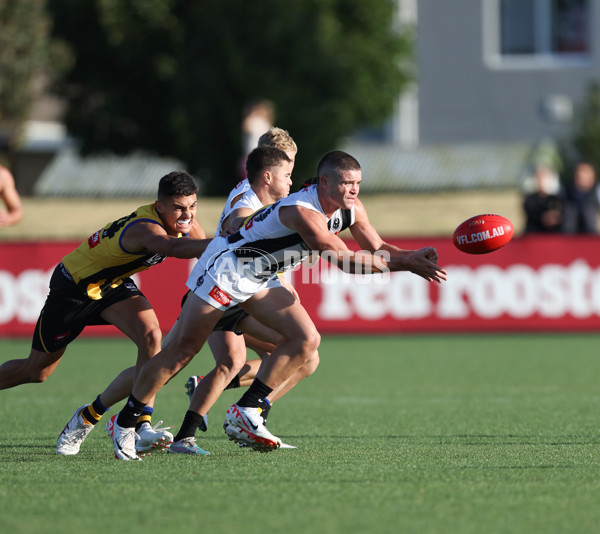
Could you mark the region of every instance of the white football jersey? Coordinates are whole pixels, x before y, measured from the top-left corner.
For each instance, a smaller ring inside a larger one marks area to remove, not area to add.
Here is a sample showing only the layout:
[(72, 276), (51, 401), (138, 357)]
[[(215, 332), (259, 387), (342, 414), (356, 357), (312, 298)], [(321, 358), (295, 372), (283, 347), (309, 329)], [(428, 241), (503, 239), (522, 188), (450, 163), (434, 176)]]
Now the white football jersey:
[[(302, 189), (254, 214), (237, 233), (226, 238), (230, 249), (238, 258), (251, 261), (253, 271), (252, 275), (256, 279), (267, 279), (273, 276), (278, 272), (284, 272), (291, 269), (300, 262), (308, 258), (313, 252), (298, 233), (287, 227), (280, 221), (279, 212), (281, 207), (294, 205), (301, 206), (321, 214), (326, 217), (320, 204), (318, 197), (317, 185)], [(326, 219), (329, 231), (336, 234), (353, 224), (355, 219), (354, 208), (347, 210), (338, 209), (330, 218)]]
[(222, 212), (219, 219), (218, 225), (216, 230), (215, 235), (220, 235), (222, 228), (222, 223), (235, 208), (235, 200), (237, 197), (239, 201), (240, 195), (244, 196), (243, 195), (250, 189), (250, 185), (247, 178), (239, 182), (230, 193), (228, 197)]
[(249, 188), (245, 193), (242, 198), (237, 201), (233, 207), (232, 211), (243, 208), (249, 208), (254, 212), (262, 208), (263, 205), (256, 194), (252, 188)]

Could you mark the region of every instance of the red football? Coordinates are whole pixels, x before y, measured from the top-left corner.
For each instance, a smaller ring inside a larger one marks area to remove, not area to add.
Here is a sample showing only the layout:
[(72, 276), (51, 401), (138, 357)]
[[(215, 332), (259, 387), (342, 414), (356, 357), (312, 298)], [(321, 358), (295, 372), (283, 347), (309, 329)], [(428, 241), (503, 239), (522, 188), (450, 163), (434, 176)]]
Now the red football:
[(466, 253), (473, 254), (485, 254), (496, 250), (507, 244), (513, 236), (514, 232), (514, 227), (510, 220), (503, 216), (492, 214), (482, 214), (470, 218), (458, 226), (453, 234), (453, 243), (460, 250)]

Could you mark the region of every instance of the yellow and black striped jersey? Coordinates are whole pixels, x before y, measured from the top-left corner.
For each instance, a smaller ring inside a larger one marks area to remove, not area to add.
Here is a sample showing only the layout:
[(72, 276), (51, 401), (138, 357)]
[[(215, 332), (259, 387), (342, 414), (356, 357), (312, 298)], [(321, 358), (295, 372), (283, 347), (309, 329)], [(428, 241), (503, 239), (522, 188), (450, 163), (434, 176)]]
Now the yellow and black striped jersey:
[(154, 204), (138, 207), (133, 213), (108, 224), (103, 228), (94, 233), (89, 239), (63, 258), (62, 262), (80, 289), (92, 299), (96, 300), (102, 298), (105, 291), (111, 287), (116, 287), (123, 283), (123, 278), (127, 278), (133, 274), (147, 269), (165, 260), (166, 255), (150, 252), (138, 252), (126, 250), (122, 243), (123, 234), (131, 225), (141, 222), (150, 222), (165, 228)]

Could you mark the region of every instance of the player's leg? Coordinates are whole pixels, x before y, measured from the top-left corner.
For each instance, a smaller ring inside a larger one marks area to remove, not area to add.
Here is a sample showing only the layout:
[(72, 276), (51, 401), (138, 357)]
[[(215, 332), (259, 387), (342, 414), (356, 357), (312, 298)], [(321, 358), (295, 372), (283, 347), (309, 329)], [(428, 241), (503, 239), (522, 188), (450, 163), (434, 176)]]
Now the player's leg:
[[(262, 363), (262, 359), (253, 359), (251, 360), (247, 360), (238, 374), (236, 378), (235, 387), (246, 387), (250, 386), (256, 375)], [(233, 389), (233, 386), (228, 386), (228, 389)], [(267, 353), (264, 357), (268, 357)]]
[[(317, 369), (319, 362), (319, 357), (317, 352), (313, 357), (276, 388), (271, 393), (267, 398), (269, 402), (263, 410), (261, 414), (265, 423), (273, 402), (284, 395), (303, 379), (311, 375)], [(244, 337), (265, 343), (270, 343), (269, 354), (273, 350), (275, 346), (281, 339), (281, 335), (273, 329), (269, 328), (257, 321), (254, 317), (248, 316), (240, 322), (239, 327), (244, 333)], [(244, 385), (249, 385), (261, 366), (254, 365), (249, 367), (247, 374), (243, 374), (245, 369), (240, 372), (240, 383)]]
[(208, 338), (208, 342), (215, 360), (215, 367), (200, 381), (193, 394), (189, 406), (179, 430), (175, 436), (173, 444), (169, 450), (174, 453), (195, 454), (203, 454), (207, 452), (199, 448), (195, 441), (196, 428), (206, 431), (206, 417), (210, 409), (224, 390), (236, 376), (246, 361), (246, 349), (243, 337), (229, 331), (213, 331)]
[(183, 307), (180, 315), (160, 352), (144, 365), (136, 380), (130, 400), (120, 413), (118, 421), (120, 426), (124, 426), (120, 423), (126, 423), (128, 428), (132, 426), (132, 418), (136, 417), (136, 412), (141, 410), (140, 406), (145, 406), (168, 381), (185, 367), (202, 348), (223, 312), (215, 308), (194, 294), (190, 294)]
[[(51, 279), (49, 295), (37, 321), (32, 341), (32, 348), (28, 358), (5, 362), (0, 368), (0, 390), (26, 383), (43, 383), (55, 370), (66, 349), (67, 345), (79, 335), (84, 327), (86, 319), (86, 305), (85, 300), (71, 283), (57, 268)], [(80, 415), (85, 405), (77, 408), (71, 419), (63, 429), (57, 441), (57, 452), (61, 454), (77, 454), (80, 444), (93, 427), (85, 424)]]
[(67, 345), (81, 333), (85, 325), (86, 315), (85, 306), (87, 299), (81, 295), (72, 281), (65, 277), (58, 266), (54, 271), (50, 281), (50, 291), (43, 308), (40, 313), (32, 337), (32, 347), (28, 358), (9, 360), (0, 366), (0, 389), (5, 389), (28, 383), (42, 383), (53, 373), (66, 349)]
[(285, 395), (302, 380), (313, 374), (316, 370), (319, 364), (319, 356), (318, 351), (315, 351), (313, 357), (299, 368), (294, 374), (273, 390), (271, 394), (267, 398), (271, 404)]
[(200, 385), (201, 389), (199, 393), (195, 392), (189, 407), (205, 415), (220, 395), (238, 374), (246, 362), (246, 348), (243, 337), (238, 335), (231, 331), (215, 331), (208, 337), (208, 342), (215, 360), (215, 368), (205, 376)]
[[(231, 378), (225, 389), (233, 389), (239, 387), (246, 387), (250, 385), (254, 379), (260, 367), (262, 358), (267, 357), (275, 347), (277, 342), (281, 341), (281, 336), (275, 331), (263, 325), (253, 318), (244, 313), (236, 324), (234, 330), (243, 341), (245, 348), (250, 348), (261, 358), (246, 361), (248, 351), (244, 350), (245, 357), (243, 365), (237, 374)], [(241, 354), (241, 340), (236, 343)]]
[[(264, 324), (259, 320), (257, 315), (253, 315), (247, 317), (241, 321), (239, 327), (249, 339), (253, 339), (269, 345), (269, 352), (273, 352), (276, 346), (286, 342), (285, 334), (282, 338), (283, 327), (289, 329), (289, 325), (283, 325), (276, 319), (271, 328)], [(262, 299), (267, 300), (271, 299), (275, 295), (286, 296), (282, 293), (282, 289), (272, 288), (258, 294), (252, 302), (256, 302)], [(315, 362), (318, 366), (318, 354), (306, 360), (307, 365), (307, 370), (302, 372), (303, 377), (309, 376), (316, 369)], [(312, 326), (312, 322), (301, 305), (298, 309), (304, 312), (299, 315), (304, 322), (307, 318)], [(299, 304), (298, 300), (294, 301)]]
[(158, 319), (153, 308), (145, 297), (141, 295), (134, 295), (111, 305), (101, 312), (101, 316), (105, 321), (115, 326), (134, 342), (138, 348), (136, 366), (137, 372), (154, 356), (160, 351), (162, 335)]
[(42, 383), (50, 376), (57, 366), (67, 347), (64, 347), (56, 351), (49, 353), (32, 348), (28, 358), (8, 360), (0, 366), (0, 390), (14, 387), (28, 383)]
[[(232, 306), (226, 310), (216, 326), (208, 341), (219, 367), (227, 366), (227, 368), (221, 370), (227, 374), (229, 379), (226, 385), (225, 389), (230, 389), (240, 387), (240, 377), (236, 374), (231, 372), (232, 357), (227, 355), (229, 351), (233, 355), (237, 355), (238, 362), (245, 362), (246, 358), (246, 352), (244, 343), (245, 339), (241, 331), (238, 327), (239, 323), (248, 317), (247, 313), (237, 306)], [(186, 381), (186, 392), (191, 402), (195, 389), (203, 378), (203, 376), (193, 375)], [(256, 340), (256, 343), (270, 350), (272, 345)], [(242, 369), (239, 365), (235, 366)], [(214, 373), (210, 376), (215, 377)]]
[[(162, 334), (157, 316), (147, 299), (141, 295), (136, 295), (115, 303), (104, 310), (101, 315), (103, 319), (114, 325), (126, 334), (136, 345), (138, 349), (136, 366), (122, 371), (101, 394), (97, 400), (102, 407), (107, 408), (128, 397), (133, 387), (135, 378), (143, 365), (159, 352), (161, 344)], [(154, 397), (147, 404), (136, 423), (136, 449), (139, 455), (146, 454), (155, 449), (165, 449), (173, 440), (173, 435), (168, 428), (159, 428), (162, 421), (152, 427), (152, 416), (154, 409)], [(115, 420), (108, 422), (107, 429), (110, 435)]]
[(123, 370), (113, 380), (99, 396), (99, 398), (105, 408), (109, 408), (126, 398), (130, 393), (134, 383), (137, 372), (137, 366), (134, 365)]
[[(99, 422), (104, 414), (110, 407), (128, 397), (140, 366), (157, 353), (160, 346), (161, 334), (157, 318), (148, 300), (133, 286), (129, 288), (121, 287), (106, 297), (106, 302), (98, 305), (98, 314), (102, 322), (113, 324), (128, 336), (137, 346), (137, 359), (136, 366), (127, 368), (118, 375), (101, 394), (88, 404), (85, 404), (77, 409), (59, 436), (57, 443), (57, 453), (70, 455), (77, 454), (83, 442), (89, 433)], [(138, 436), (136, 443), (141, 452), (147, 452), (153, 448), (162, 448), (172, 441), (172, 434), (165, 429), (156, 430), (150, 425), (153, 408), (151, 403), (136, 425)], [(110, 420), (107, 424), (106, 428), (110, 435), (114, 421)], [(90, 318), (91, 321), (98, 322), (97, 319)]]
[(233, 253), (228, 253), (225, 238), (215, 238), (195, 266), (187, 282), (187, 286), (192, 290), (183, 304), (179, 317), (158, 355), (145, 364), (137, 378), (131, 394), (126, 404), (119, 414), (114, 426), (113, 440), (115, 455), (118, 459), (131, 460), (136, 459), (134, 447), (134, 425), (138, 415), (149, 400), (156, 395), (160, 388), (185, 367), (201, 349), (222, 316), (226, 310), (253, 294), (253, 288), (249, 287), (241, 293), (236, 285), (240, 275), (229, 270), (237, 261)]
[[(244, 332), (243, 335), (247, 348), (252, 350), (261, 358), (268, 356), (275, 347), (276, 343), (269, 341), (265, 341), (264, 339), (260, 339), (247, 333), (241, 323), (239, 328)], [(247, 320), (253, 320), (249, 315)], [(277, 336), (278, 341), (279, 336)]]
[[(270, 433), (266, 428), (260, 414), (265, 405), (265, 398), (303, 365), (309, 363), (314, 357), (320, 341), (320, 337), (312, 321), (304, 309), (290, 292), (282, 288), (274, 288), (256, 295), (240, 306), (261, 323), (279, 333), (284, 340), (278, 344), (269, 357), (264, 360), (254, 381), (238, 402), (231, 406), (226, 415), (226, 423), (235, 429), (245, 434), (256, 450), (269, 451), (280, 446), (281, 441)], [(238, 441), (235, 434), (227, 432), (231, 439)]]

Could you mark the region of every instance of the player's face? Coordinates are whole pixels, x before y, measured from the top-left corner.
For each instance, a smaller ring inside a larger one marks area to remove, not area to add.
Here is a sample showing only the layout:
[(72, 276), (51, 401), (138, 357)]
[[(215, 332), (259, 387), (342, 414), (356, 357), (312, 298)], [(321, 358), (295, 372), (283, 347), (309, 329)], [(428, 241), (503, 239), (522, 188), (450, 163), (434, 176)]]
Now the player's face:
[(358, 196), (360, 185), (362, 178), (361, 170), (350, 170), (346, 171), (342, 171), (341, 177), (337, 180), (327, 180), (327, 189), (330, 197), (341, 209), (351, 209), (354, 205)]
[(271, 180), (269, 187), (269, 194), (276, 200), (287, 197), (289, 194), (290, 188), (292, 184), (291, 176), (293, 168), (293, 162), (286, 162), (284, 161), (278, 166), (270, 168)]
[(169, 235), (186, 234), (190, 232), (195, 218), (197, 203), (197, 198), (195, 194), (187, 196), (178, 196), (169, 198), (163, 201), (157, 201), (157, 208)]

